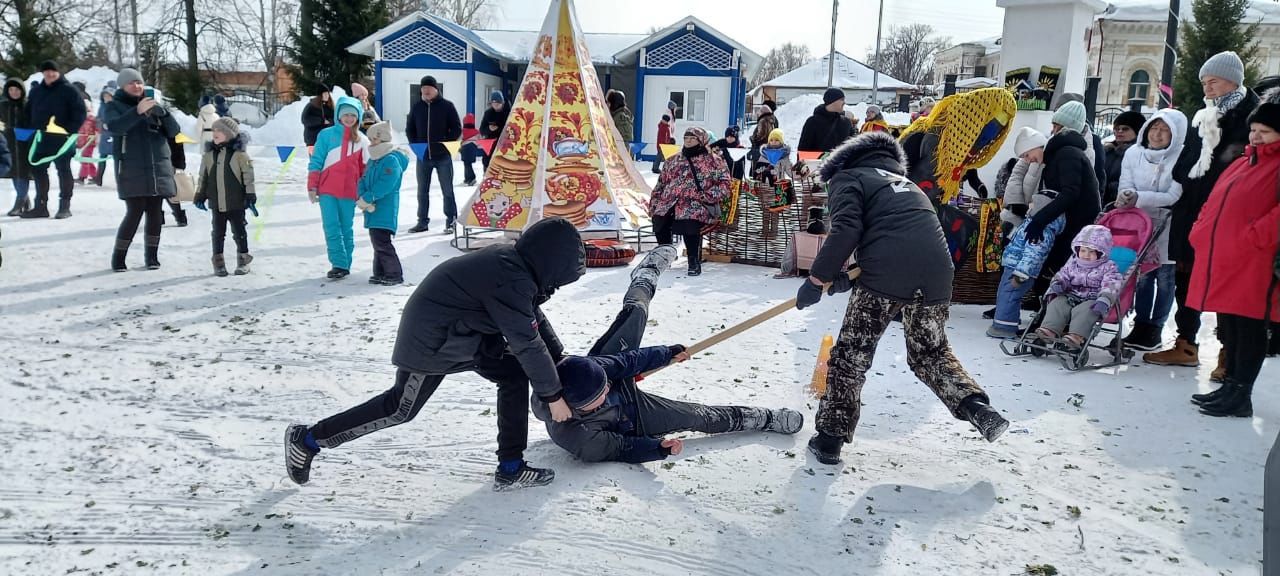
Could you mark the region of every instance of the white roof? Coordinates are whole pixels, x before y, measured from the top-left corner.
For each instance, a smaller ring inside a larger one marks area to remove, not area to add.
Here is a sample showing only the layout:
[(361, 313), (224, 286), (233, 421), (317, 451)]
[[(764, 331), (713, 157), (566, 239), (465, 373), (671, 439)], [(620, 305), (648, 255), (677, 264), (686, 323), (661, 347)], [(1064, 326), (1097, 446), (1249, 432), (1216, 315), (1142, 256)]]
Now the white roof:
[[(793, 88), (806, 88), (821, 89), (827, 87), (829, 54), (773, 79), (765, 82), (758, 87)], [(866, 65), (839, 52), (835, 52), (836, 57), (833, 83), (835, 87), (851, 90), (870, 90), (873, 86), (874, 71)], [(911, 85), (880, 72), (879, 79), (879, 90), (884, 91), (915, 88)]]
[[(1151, 22), (1167, 22), (1169, 6), (1168, 1), (1144, 0), (1133, 2), (1115, 2), (1095, 18), (1109, 20)], [(1252, 0), (1246, 12), (1245, 24), (1259, 22), (1266, 24), (1280, 24), (1280, 4), (1271, 0)], [(1181, 19), (1185, 21), (1194, 21), (1190, 2), (1186, 2), (1181, 5)]]
[[(475, 33), (496, 51), (501, 53), (503, 59), (516, 62), (527, 62), (532, 54), (540, 31), (492, 30), (476, 30)], [(593, 62), (597, 64), (616, 64), (614, 55), (636, 42), (649, 38), (644, 34), (582, 33)]]

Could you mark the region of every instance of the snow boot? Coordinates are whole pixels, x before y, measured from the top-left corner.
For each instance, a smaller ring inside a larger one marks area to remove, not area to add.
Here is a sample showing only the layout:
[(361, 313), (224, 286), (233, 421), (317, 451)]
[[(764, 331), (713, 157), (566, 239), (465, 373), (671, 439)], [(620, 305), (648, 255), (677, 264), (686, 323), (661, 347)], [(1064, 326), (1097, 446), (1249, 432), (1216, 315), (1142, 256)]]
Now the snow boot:
[(1205, 403), (1200, 406), (1200, 412), (1205, 415), (1217, 417), (1252, 417), (1253, 413), (1252, 409), (1251, 396), (1253, 383), (1246, 384), (1228, 379), (1223, 388), (1229, 390), (1216, 401)]
[(1158, 350), (1161, 344), (1161, 327), (1150, 324), (1142, 323), (1136, 323), (1130, 333), (1123, 340), (1125, 346), (1137, 350), (1148, 352)]
[(251, 255), (247, 253), (237, 253), (237, 265), (234, 274), (237, 275), (246, 275), (250, 273), (250, 268), (249, 266), (253, 259)]
[(1186, 339), (1179, 337), (1172, 348), (1164, 351), (1144, 354), (1143, 359), (1144, 363), (1165, 366), (1199, 367), (1198, 349), (1197, 345), (1189, 343)]
[(996, 308), (994, 307), (987, 310), (982, 313), (982, 318), (988, 320), (994, 320), (996, 312)]
[(1217, 363), (1210, 376), (1210, 381), (1221, 383), (1225, 382), (1227, 369), (1226, 366), (1226, 360), (1227, 352), (1225, 348), (1222, 348), (1219, 353)]
[(145, 236), (145, 241), (144, 252), (146, 269), (151, 270), (155, 270), (160, 268), (160, 264), (158, 258), (158, 249), (160, 240), (160, 236)]
[(804, 423), (804, 415), (792, 409), (783, 408), (775, 410), (768, 410), (768, 418), (762, 429), (765, 431), (787, 434), (794, 434), (800, 431)]
[(994, 442), (1008, 429), (1009, 422), (983, 400), (976, 396), (970, 396), (961, 403), (959, 410), (990, 444)]
[(47, 218), (50, 216), (47, 205), (47, 193), (45, 194), (38, 194), (33, 207), (20, 214), (20, 218), (28, 219), (39, 218)]
[(186, 212), (184, 209), (176, 207), (173, 210), (173, 214), (175, 218), (176, 224), (179, 227), (184, 227), (188, 226), (188, 221)]
[(7, 216), (14, 217), (18, 217), (27, 211), (31, 209), (31, 202), (29, 196), (25, 196), (20, 198), (16, 198), (13, 207), (7, 214)]
[(338, 280), (344, 278), (349, 275), (349, 270), (340, 268), (334, 267), (326, 275), (328, 279)]
[(212, 256), (212, 263), (215, 276), (220, 277), (225, 277), (229, 275), (226, 265), (224, 254), (216, 254)]
[(117, 238), (115, 244), (112, 254), (111, 265), (112, 270), (116, 272), (123, 272), (127, 271), (126, 258), (131, 241), (130, 240)]
[(493, 489), (495, 491), (503, 491), (521, 488), (547, 485), (554, 480), (555, 474), (554, 470), (530, 467), (527, 462), (521, 461), (519, 468), (511, 472), (504, 472), (500, 467), (495, 471)]
[(1202, 405), (1218, 401), (1218, 400), (1227, 395), (1230, 391), (1229, 387), (1224, 385), (1210, 392), (1202, 394), (1193, 394), (1191, 397), (1191, 403), (1198, 405)]
[(305, 484), (309, 481), (309, 476), (312, 460), (319, 451), (306, 445), (306, 441), (309, 431), (305, 425), (293, 424), (287, 428), (285, 436), (285, 462), (287, 473), (291, 480), (300, 485)]
[(1013, 326), (993, 323), (986, 329), (986, 335), (991, 338), (1006, 340), (1012, 340), (1020, 337), (1017, 327)]
[(828, 465), (837, 465), (842, 463), (840, 455), (844, 442), (842, 438), (824, 433), (818, 431), (810, 440), (807, 445), (809, 452), (813, 454), (820, 463)]
[(54, 217), (56, 219), (65, 219), (71, 217), (70, 205), (71, 201), (68, 197), (60, 198), (59, 207)]

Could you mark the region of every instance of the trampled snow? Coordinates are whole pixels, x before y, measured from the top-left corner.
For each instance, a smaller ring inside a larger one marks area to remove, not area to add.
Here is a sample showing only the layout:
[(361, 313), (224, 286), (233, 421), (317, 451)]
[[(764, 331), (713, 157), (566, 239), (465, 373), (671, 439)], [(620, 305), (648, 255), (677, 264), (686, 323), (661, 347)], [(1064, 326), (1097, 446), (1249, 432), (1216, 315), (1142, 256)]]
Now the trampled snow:
[[(71, 220), (2, 220), (0, 397), (0, 574), (96, 574), (625, 574), (822, 575), (1021, 574), (1028, 565), (1048, 564), (1069, 575), (1159, 575), (1257, 574), (1261, 557), (1263, 461), (1276, 434), (1277, 364), (1272, 360), (1259, 378), (1253, 420), (1200, 417), (1186, 396), (1204, 389), (1218, 349), (1206, 325), (1199, 369), (1130, 365), (1117, 370), (1068, 373), (1050, 359), (1008, 359), (983, 334), (982, 306), (954, 306), (948, 333), (959, 357), (1013, 424), (1001, 441), (987, 445), (967, 423), (954, 420), (909, 370), (899, 325), (888, 328), (868, 377), (861, 422), (842, 467), (821, 466), (805, 453), (816, 403), (805, 391), (822, 335), (837, 331), (848, 297), (829, 297), (806, 311), (792, 311), (641, 383), (648, 390), (680, 400), (799, 408), (808, 422), (796, 437), (752, 432), (708, 438), (689, 433), (684, 454), (660, 464), (583, 464), (549, 442), (541, 424), (531, 420), (529, 461), (558, 470), (551, 486), (508, 493), (492, 493), (495, 387), (471, 373), (448, 378), (415, 421), (321, 453), (306, 487), (293, 486), (284, 475), (281, 439), (287, 423), (316, 421), (390, 388), (395, 372), (389, 360), (402, 307), (415, 286), (370, 287), (370, 249), (359, 220), (353, 277), (329, 282), (319, 212), (303, 193), (304, 163), (295, 162), (276, 186), (280, 160), (265, 147), (254, 158), (262, 217), (249, 220), (254, 273), (218, 279), (210, 275), (209, 215), (189, 207), (190, 227), (163, 229), (160, 271), (141, 271), (142, 237), (133, 244), (127, 274), (107, 271), (122, 204), (111, 187), (78, 187)], [(709, 262), (700, 278), (685, 278), (682, 259), (660, 280), (645, 344), (692, 343), (793, 296), (799, 280), (772, 280), (772, 269)], [(628, 281), (629, 268), (596, 269), (558, 293), (544, 308), (570, 351), (582, 352), (610, 325)], [(432, 232), (407, 235), (417, 205), (412, 177), (404, 179), (397, 246), (410, 279), (459, 254), (441, 232), (439, 187), (434, 185)], [(797, 134), (800, 121), (783, 117), (783, 127)], [(0, 182), (0, 201), (9, 202), (9, 184)]]

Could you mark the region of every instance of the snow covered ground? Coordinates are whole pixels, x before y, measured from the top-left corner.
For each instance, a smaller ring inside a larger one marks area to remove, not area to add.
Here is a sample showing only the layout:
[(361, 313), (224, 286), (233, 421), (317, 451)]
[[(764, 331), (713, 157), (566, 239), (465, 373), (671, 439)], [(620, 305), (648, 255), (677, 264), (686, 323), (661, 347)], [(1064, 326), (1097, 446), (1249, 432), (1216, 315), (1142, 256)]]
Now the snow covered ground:
[[(842, 469), (818, 465), (804, 450), (816, 404), (805, 392), (821, 336), (837, 329), (846, 298), (828, 298), (814, 308), (789, 313), (643, 383), (647, 389), (684, 400), (796, 407), (810, 420), (796, 437), (752, 433), (690, 440), (683, 454), (664, 463), (583, 465), (550, 443), (535, 420), (527, 458), (559, 472), (552, 486), (511, 493), (492, 493), (495, 388), (472, 374), (448, 379), (416, 421), (321, 454), (307, 487), (291, 485), (282, 468), (281, 434), (289, 421), (311, 422), (366, 399), (392, 384), (390, 357), (400, 308), (415, 286), (368, 286), (371, 251), (362, 231), (352, 278), (329, 282), (318, 212), (302, 192), (303, 163), (298, 160), (273, 196), (259, 184), (264, 217), (250, 222), (254, 272), (245, 278), (210, 276), (207, 214), (190, 209), (191, 227), (164, 229), (160, 271), (108, 272), (109, 252), (123, 206), (110, 188), (79, 188), (71, 220), (3, 221), (0, 329), (0, 574), (22, 574), (631, 574), (819, 575), (1020, 574), (1030, 565), (1053, 565), (1063, 574), (1258, 574), (1261, 556), (1263, 461), (1276, 434), (1277, 362), (1265, 367), (1251, 420), (1221, 420), (1198, 416), (1186, 396), (1208, 388), (1208, 371), (1132, 365), (1116, 371), (1069, 374), (1052, 361), (1008, 359), (985, 336), (980, 307), (953, 307), (950, 335), (959, 356), (1014, 424), (998, 443), (988, 446), (967, 424), (953, 420), (907, 368), (900, 327), (889, 328), (868, 381), (862, 422)], [(679, 262), (659, 283), (647, 343), (689, 343), (794, 295), (797, 280), (773, 280), (771, 269), (707, 263), (703, 277), (687, 279)], [(555, 296), (545, 309), (570, 349), (582, 352), (610, 324), (629, 276), (625, 268), (596, 270)], [(396, 238), (408, 277), (420, 278), (439, 262), (459, 254), (437, 230)], [(413, 179), (406, 179), (400, 221), (407, 230), (416, 208)], [(280, 169), (269, 147), (254, 161), (264, 183)], [(128, 263), (141, 268), (141, 237)], [(1209, 365), (1217, 350), (1208, 345), (1201, 355)]]

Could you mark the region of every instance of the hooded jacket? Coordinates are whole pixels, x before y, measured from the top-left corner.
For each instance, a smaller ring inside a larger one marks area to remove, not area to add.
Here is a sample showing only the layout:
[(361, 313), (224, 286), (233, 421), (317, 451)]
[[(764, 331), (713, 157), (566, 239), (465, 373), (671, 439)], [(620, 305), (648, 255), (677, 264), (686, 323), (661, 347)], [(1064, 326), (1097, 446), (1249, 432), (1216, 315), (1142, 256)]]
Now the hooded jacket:
[(824, 104), (816, 107), (812, 116), (805, 121), (796, 150), (801, 152), (814, 151), (831, 151), (846, 141), (853, 133), (853, 127), (847, 116), (840, 112), (833, 112), (827, 109)]
[[(1161, 222), (1167, 223), (1163, 231), (1156, 241), (1156, 257), (1165, 263), (1174, 263), (1167, 257), (1170, 232), (1168, 225), (1172, 207), (1183, 194), (1183, 186), (1174, 179), (1174, 169), (1182, 151), (1187, 128), (1187, 118), (1174, 108), (1161, 109), (1143, 124), (1137, 143), (1130, 147), (1125, 154), (1117, 191), (1132, 190), (1137, 192), (1137, 207), (1143, 209), (1157, 226)], [(1170, 127), (1171, 143), (1164, 149), (1154, 150), (1149, 147), (1149, 131), (1155, 120), (1160, 120)]]
[[(76, 133), (84, 122), (88, 114), (82, 94), (62, 75), (51, 86), (42, 80), (38, 82), (28, 95), (26, 110), (30, 127), (43, 130), (52, 118), (61, 127), (71, 134)], [(51, 156), (56, 153), (65, 141), (66, 136), (45, 134), (36, 150), (36, 158), (42, 158)]]
[[(212, 140), (213, 125), (220, 117), (217, 112), (216, 107), (211, 101), (200, 108), (197, 119), (196, 128), (200, 144), (202, 148), (208, 145)], [(314, 137), (311, 137), (309, 146), (314, 144)]]
[[(357, 185), (364, 172), (368, 157), (368, 139), (359, 130), (364, 108), (358, 100), (346, 96), (339, 98), (334, 115), (334, 125), (325, 129), (317, 136), (308, 167), (308, 189), (342, 199), (355, 200), (357, 196)], [(349, 129), (340, 122), (343, 109), (353, 110), (357, 118), (355, 125)]]
[(1110, 231), (1106, 227), (1098, 225), (1087, 225), (1075, 236), (1071, 243), (1073, 254), (1081, 247), (1091, 248), (1101, 254), (1097, 260), (1086, 262), (1074, 254), (1068, 261), (1055, 275), (1051, 287), (1051, 291), (1057, 291), (1084, 300), (1103, 300), (1109, 305), (1115, 305), (1122, 286), (1123, 278), (1116, 265), (1110, 258), (1113, 241)]
[(822, 166), (821, 177), (828, 184), (828, 211), (832, 219), (829, 235), (811, 266), (811, 275), (825, 282), (844, 272), (844, 263), (856, 252), (856, 260), (862, 271), (857, 284), (874, 294), (900, 303), (911, 303), (920, 291), (927, 306), (950, 302), (954, 269), (938, 216), (928, 197), (906, 177), (905, 156), (897, 141), (887, 133), (878, 132), (860, 135), (836, 149)]
[(534, 394), (548, 403), (561, 397), (561, 389), (554, 363), (563, 355), (563, 348), (539, 307), (555, 290), (578, 280), (585, 272), (585, 248), (577, 229), (567, 220), (552, 217), (538, 222), (527, 229), (514, 246), (492, 246), (452, 258), (435, 267), (420, 284), (404, 307), (392, 358), (394, 365), (407, 371), (431, 374), (447, 374), (473, 370), (479, 357), (499, 358), (506, 347), (515, 356), (529, 379)]
[(771, 111), (770, 113), (759, 115), (756, 126), (750, 137), (749, 142), (753, 151), (767, 144), (769, 134), (775, 129), (780, 127), (776, 116)]
[[(552, 442), (586, 462), (617, 461), (632, 463), (640, 463), (664, 459), (669, 455), (661, 446), (662, 439), (641, 435), (636, 400), (645, 394), (634, 383), (634, 376), (670, 364), (672, 356), (670, 349), (664, 345), (631, 350), (612, 355), (588, 356), (588, 360), (595, 362), (603, 369), (610, 384), (610, 391), (604, 405), (590, 413), (575, 412), (574, 417), (564, 422), (556, 422), (552, 419), (548, 405), (535, 394), (530, 400), (533, 415), (544, 423)], [(564, 383), (567, 388), (574, 383)]]
[[(497, 139), (502, 133), (510, 113), (510, 106), (504, 102), (501, 111), (494, 111), (491, 106), (486, 107), (480, 123), (477, 127), (480, 132), (481, 137), (487, 139)], [(496, 129), (490, 130), (489, 124), (496, 124)]]
[(12, 165), (11, 154), (7, 142), (7, 138), (0, 134), (0, 177), (4, 177), (7, 176), (11, 169)]
[(308, 146), (314, 146), (320, 132), (326, 128), (337, 123), (327, 120), (335, 113), (332, 95), (330, 101), (326, 102), (321, 101), (320, 96), (313, 97), (304, 109), (301, 117), (301, 121), (304, 127), (304, 143)]
[(451, 158), (450, 153), (443, 143), (459, 140), (462, 135), (461, 120), (453, 103), (438, 94), (436, 98), (429, 102), (417, 97), (412, 105), (405, 130), (408, 141), (412, 143), (429, 143), (425, 155), (425, 159)]
[(388, 152), (380, 145), (370, 147), (371, 160), (358, 184), (358, 196), (366, 202), (374, 205), (375, 209), (371, 212), (363, 212), (364, 224), (365, 229), (377, 229), (388, 230), (394, 235), (398, 226), (398, 213), (400, 197), (400, 189), (404, 172), (409, 164), (409, 157), (401, 151), (392, 149)]
[(194, 200), (198, 202), (207, 200), (209, 209), (216, 212), (241, 211), (247, 209), (249, 195), (256, 194), (254, 173), (252, 162), (246, 150), (247, 137), (242, 134), (220, 146), (211, 142), (206, 145), (200, 169), (199, 182)]
[(1032, 163), (1019, 157), (1009, 174), (1004, 193), (1004, 202), (1001, 214), (1001, 219), (1016, 226), (1022, 223), (1025, 218), (1033, 213), (1030, 209), (1034, 196), (1039, 189), (1043, 174), (1044, 163)]
[[(4, 124), (3, 134), (8, 142), (12, 165), (7, 174), (0, 174), (0, 178), (8, 178), (18, 180), (31, 180), (32, 176), (28, 156), (31, 140), (21, 143), (16, 137), (16, 128), (31, 128), (26, 109), (25, 88), (20, 80), (10, 79), (4, 83), (4, 93), (0, 95), (0, 123)], [(15, 86), (22, 91), (22, 96), (16, 100), (11, 99), (8, 93), (10, 88)]]
[(611, 116), (615, 125), (622, 137), (624, 142), (630, 142), (635, 138), (634, 131), (634, 121), (632, 113), (628, 107), (624, 105), (611, 111)]
[(124, 199), (138, 197), (173, 197), (176, 193), (176, 186), (169, 142), (181, 131), (176, 121), (163, 105), (158, 104), (144, 115), (138, 114), (136, 108), (141, 99), (131, 95), (122, 88), (116, 91), (113, 99), (102, 114), (104, 121), (114, 136), (118, 191), (119, 198)]
[(1065, 129), (1049, 139), (1044, 152), (1045, 165), (1041, 177), (1042, 188), (1057, 192), (1057, 197), (1045, 207), (1035, 213), (1031, 218), (1041, 226), (1046, 227), (1059, 216), (1066, 215), (1066, 223), (1061, 234), (1054, 243), (1045, 264), (1052, 270), (1062, 266), (1073, 253), (1068, 238), (1073, 238), (1087, 225), (1092, 224), (1101, 210), (1100, 199), (1098, 191), (1099, 182), (1094, 173), (1093, 167), (1086, 154), (1087, 144), (1082, 134)]
[(1273, 268), (1280, 242), (1280, 142), (1248, 148), (1245, 156), (1236, 160), (1221, 176), (1191, 230), (1190, 242), (1196, 254), (1186, 301), (1189, 307), (1206, 312), (1217, 312), (1260, 320), (1265, 318), (1270, 300), (1270, 321), (1280, 323), (1280, 290), (1273, 285)]

